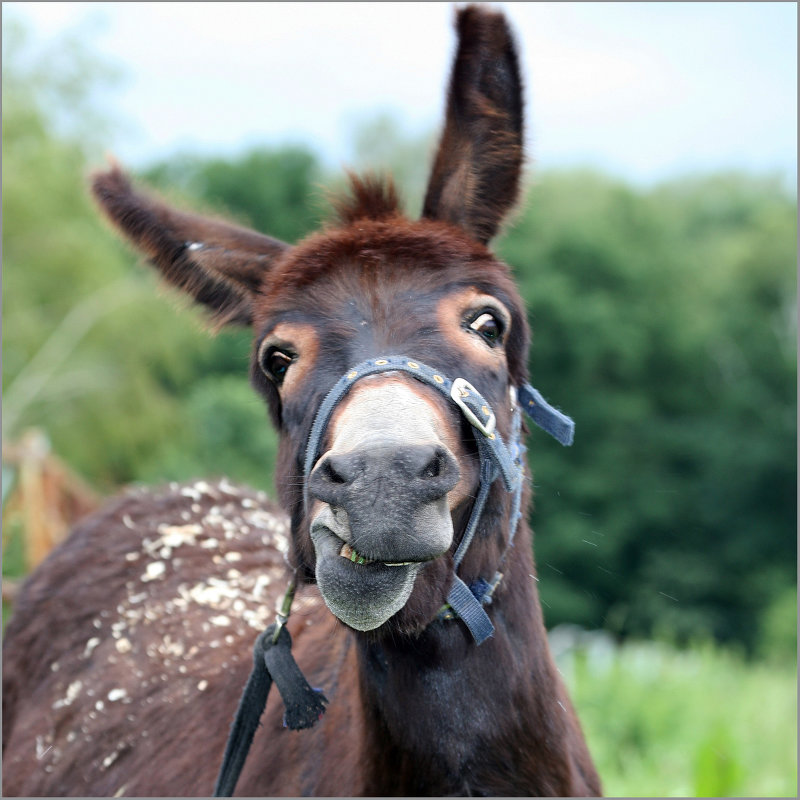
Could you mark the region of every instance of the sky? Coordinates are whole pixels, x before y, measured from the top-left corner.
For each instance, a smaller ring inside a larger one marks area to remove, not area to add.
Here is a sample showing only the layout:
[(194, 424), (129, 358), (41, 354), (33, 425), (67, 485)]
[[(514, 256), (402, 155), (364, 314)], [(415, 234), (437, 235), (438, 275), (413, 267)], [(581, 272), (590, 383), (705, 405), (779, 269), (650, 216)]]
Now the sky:
[[(52, 44), (69, 31), (122, 69), (123, 79), (108, 100), (110, 113), (122, 123), (108, 149), (134, 169), (181, 152), (232, 155), (254, 145), (308, 144), (333, 168), (353, 163), (354, 131), (379, 113), (391, 113), (410, 136), (421, 136), (439, 126), (450, 63), (455, 46), (451, 3), (28, 3), (3, 3), (3, 13), (27, 20), (37, 43)], [(797, 163), (797, 11), (795, 3), (516, 3), (492, 4), (505, 9), (518, 38), (526, 90), (528, 154), (535, 168), (591, 166), (645, 185), (688, 172), (727, 169), (780, 172), (795, 187)]]

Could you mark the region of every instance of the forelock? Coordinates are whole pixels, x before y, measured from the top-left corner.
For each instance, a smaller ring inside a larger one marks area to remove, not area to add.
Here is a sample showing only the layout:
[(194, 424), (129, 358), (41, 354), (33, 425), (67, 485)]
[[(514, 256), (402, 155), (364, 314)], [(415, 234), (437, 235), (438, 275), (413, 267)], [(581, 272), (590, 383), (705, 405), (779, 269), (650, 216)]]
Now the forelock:
[(334, 225), (347, 226), (359, 220), (385, 220), (402, 215), (398, 194), (391, 178), (368, 174), (361, 176), (348, 172), (348, 188), (345, 193), (332, 198)]

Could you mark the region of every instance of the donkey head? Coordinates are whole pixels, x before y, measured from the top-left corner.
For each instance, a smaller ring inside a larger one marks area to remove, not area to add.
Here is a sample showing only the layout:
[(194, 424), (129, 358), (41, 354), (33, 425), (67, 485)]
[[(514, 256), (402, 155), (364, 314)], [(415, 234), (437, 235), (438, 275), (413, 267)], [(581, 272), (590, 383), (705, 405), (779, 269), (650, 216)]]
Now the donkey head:
[[(494, 413), (498, 438), (511, 439), (513, 388), (524, 384), (529, 335), (522, 304), (508, 270), (486, 247), (517, 197), (522, 161), (522, 99), (516, 52), (507, 24), (498, 13), (471, 7), (458, 13), (459, 44), (448, 93), (446, 119), (419, 221), (404, 218), (391, 183), (351, 177), (351, 196), (339, 202), (335, 224), (293, 246), (229, 224), (179, 212), (136, 192), (118, 168), (94, 177), (93, 192), (107, 215), (169, 281), (211, 312), (218, 324), (250, 324), (254, 333), (251, 376), (281, 434), (277, 482), (281, 502), (292, 516), (293, 563), (304, 580), (316, 580), (329, 609), (346, 624), (360, 631), (419, 631), (435, 617), (454, 581), (453, 555), (466, 529), (481, 478), (480, 433), (440, 387), (459, 377), (479, 390), (487, 417)], [(471, 547), (458, 570), (465, 581), (493, 574), (510, 537), (510, 497), (498, 483), (491, 486)]]

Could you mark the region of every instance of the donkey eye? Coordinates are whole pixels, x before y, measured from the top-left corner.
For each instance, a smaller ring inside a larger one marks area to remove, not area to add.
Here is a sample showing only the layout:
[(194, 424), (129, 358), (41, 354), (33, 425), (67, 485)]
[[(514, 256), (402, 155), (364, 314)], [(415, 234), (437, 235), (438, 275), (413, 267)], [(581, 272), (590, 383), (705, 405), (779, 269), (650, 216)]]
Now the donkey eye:
[(266, 375), (279, 385), (281, 384), (295, 356), (274, 346), (270, 346), (265, 349), (261, 355), (259, 364)]
[(478, 333), (490, 344), (496, 344), (501, 341), (504, 331), (503, 323), (492, 313), (485, 311), (477, 316), (469, 325), (470, 329)]

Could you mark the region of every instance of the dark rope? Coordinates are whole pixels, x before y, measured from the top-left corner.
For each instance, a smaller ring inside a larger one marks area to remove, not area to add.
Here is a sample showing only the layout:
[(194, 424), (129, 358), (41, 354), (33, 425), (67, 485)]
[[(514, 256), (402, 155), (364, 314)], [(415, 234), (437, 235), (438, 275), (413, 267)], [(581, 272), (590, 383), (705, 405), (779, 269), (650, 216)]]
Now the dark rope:
[(271, 641), (275, 631), (275, 623), (258, 636), (255, 643), (253, 657), (254, 665), (243, 692), (230, 731), (222, 763), (214, 790), (214, 797), (231, 797), (250, 748), (256, 730), (265, 707), (272, 679), (264, 664), (264, 651), (267, 642)]
[(317, 722), (324, 713), (327, 700), (321, 690), (313, 689), (304, 678), (291, 653), (291, 637), (285, 626), (274, 623), (257, 637), (254, 648), (253, 668), (241, 697), (230, 731), (223, 759), (214, 790), (214, 797), (228, 797), (232, 796), (265, 708), (269, 691), (274, 679), (285, 705), (284, 725), (293, 730), (308, 728)]

